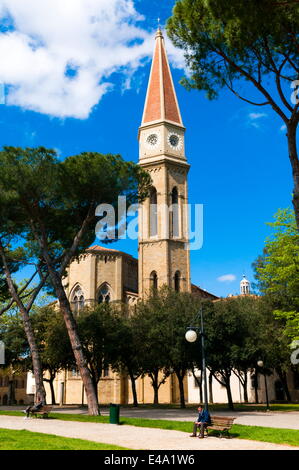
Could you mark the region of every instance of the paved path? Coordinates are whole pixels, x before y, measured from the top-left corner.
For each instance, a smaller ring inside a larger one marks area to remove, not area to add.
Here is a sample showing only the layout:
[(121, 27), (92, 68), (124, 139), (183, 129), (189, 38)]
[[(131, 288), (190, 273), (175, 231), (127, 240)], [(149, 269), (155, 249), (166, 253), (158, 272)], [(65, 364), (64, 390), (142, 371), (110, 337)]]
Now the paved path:
[(118, 445), (132, 449), (161, 450), (273, 450), (299, 450), (299, 447), (295, 448), (290, 446), (238, 439), (220, 439), (216, 437), (209, 437), (204, 439), (190, 438), (188, 433), (157, 429), (145, 428), (123, 425), (120, 426), (116, 425), (97, 423), (93, 423), (71, 422), (58, 420), (26, 419), (22, 417), (6, 416), (0, 416), (0, 428), (26, 430), (94, 441)]
[[(292, 429), (299, 429), (299, 411), (282, 412), (238, 411), (233, 412), (229, 411), (212, 411), (211, 415), (230, 416), (236, 417), (235, 422), (237, 424), (252, 425), (277, 428)], [(120, 415), (124, 417), (129, 417), (155, 419), (173, 420), (182, 421), (193, 421), (197, 415), (196, 409), (158, 409), (138, 407), (139, 408), (128, 408), (120, 406)], [(75, 405), (62, 407), (55, 405), (53, 411), (56, 413), (87, 414), (87, 408), (81, 408)], [(22, 411), (25, 407), (15, 406), (0, 406), (0, 410), (14, 410)], [(101, 409), (101, 413), (104, 417), (109, 415), (109, 408), (105, 407)]]
[[(299, 429), (299, 412), (266, 412), (254, 411), (250, 412), (244, 411), (237, 411), (233, 412), (229, 411), (213, 411), (211, 414), (223, 416), (232, 416), (236, 418), (234, 423), (239, 424), (261, 426), (277, 428), (294, 429)], [(131, 408), (121, 407), (120, 411), (120, 415), (124, 417), (129, 417), (155, 419), (159, 419), (185, 421), (193, 422), (197, 414), (196, 409), (156, 409), (137, 407), (139, 408)], [(58, 413), (87, 414), (86, 408), (80, 408), (76, 406), (61, 407), (55, 406), (53, 411)], [(1, 406), (0, 410), (13, 410), (11, 409), (23, 410), (19, 406), (15, 407), (11, 407)], [(101, 408), (101, 413), (104, 417), (109, 415), (109, 408)]]
[[(234, 422), (236, 424), (250, 425), (290, 429), (299, 429), (299, 412), (228, 412), (223, 412), (213, 411), (210, 415), (225, 416), (232, 416), (236, 418)], [(140, 418), (159, 419), (183, 421), (192, 421), (196, 418), (197, 414), (196, 410), (187, 409), (183, 410), (179, 409), (167, 409), (163, 410), (155, 409), (141, 409), (121, 408), (120, 412), (121, 416)], [(109, 414), (109, 409), (102, 409), (101, 414), (105, 416)]]

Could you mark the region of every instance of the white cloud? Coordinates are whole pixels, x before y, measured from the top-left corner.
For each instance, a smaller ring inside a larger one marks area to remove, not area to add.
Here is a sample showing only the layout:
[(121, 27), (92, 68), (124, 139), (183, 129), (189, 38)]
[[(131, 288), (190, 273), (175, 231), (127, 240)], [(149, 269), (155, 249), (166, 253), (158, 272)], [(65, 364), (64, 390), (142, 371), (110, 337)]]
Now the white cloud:
[(265, 113), (257, 113), (251, 112), (253, 113), (249, 113), (249, 115), (248, 115), (250, 120), (255, 120), (265, 117), (267, 117), (267, 114)]
[(262, 113), (252, 112), (248, 114), (248, 122), (249, 126), (254, 127), (258, 129), (261, 127), (260, 119), (265, 118), (268, 116), (266, 113)]
[(287, 128), (285, 124), (284, 124), (280, 127), (280, 131), (282, 131), (282, 132), (286, 130)]
[[(0, 34), (0, 81), (8, 85), (6, 104), (20, 106), (24, 108), (59, 117), (87, 118), (93, 107), (99, 102), (103, 95), (113, 88), (113, 72), (121, 72), (124, 76), (123, 90), (131, 87), (131, 78), (134, 73), (144, 62), (144, 58), (152, 55), (154, 44), (153, 34), (144, 29), (144, 18), (136, 11), (133, 0), (0, 0), (0, 16), (10, 20), (13, 27)], [(167, 41), (170, 58), (175, 67), (184, 67), (182, 52), (176, 49)]]
[(232, 282), (236, 280), (236, 276), (233, 274), (225, 274), (227, 275), (223, 275), (217, 278), (218, 281), (221, 282)]

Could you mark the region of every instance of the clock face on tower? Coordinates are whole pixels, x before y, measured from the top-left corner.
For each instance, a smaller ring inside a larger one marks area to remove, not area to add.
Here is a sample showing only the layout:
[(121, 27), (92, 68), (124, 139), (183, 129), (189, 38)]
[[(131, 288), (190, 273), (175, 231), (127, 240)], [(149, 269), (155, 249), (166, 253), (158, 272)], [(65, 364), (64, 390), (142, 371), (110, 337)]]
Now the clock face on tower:
[(182, 147), (182, 140), (180, 136), (176, 133), (172, 132), (168, 134), (168, 142), (169, 146), (173, 149), (178, 150)]
[(146, 145), (150, 148), (154, 148), (158, 145), (159, 139), (159, 137), (157, 133), (150, 133), (146, 138)]

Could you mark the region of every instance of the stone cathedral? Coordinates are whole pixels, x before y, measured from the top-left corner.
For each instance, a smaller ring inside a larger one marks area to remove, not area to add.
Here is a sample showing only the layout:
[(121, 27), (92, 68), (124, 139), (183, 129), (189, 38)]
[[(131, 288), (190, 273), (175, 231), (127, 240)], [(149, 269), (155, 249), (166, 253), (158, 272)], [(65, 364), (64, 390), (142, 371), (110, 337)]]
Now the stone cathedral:
[[(186, 161), (184, 140), (185, 128), (183, 124), (165, 48), (162, 32), (158, 29), (155, 39), (155, 45), (141, 125), (138, 132), (139, 148), (139, 164), (151, 174), (152, 184), (150, 195), (139, 211), (139, 260), (121, 251), (95, 245), (89, 248), (84, 256), (70, 265), (65, 283), (67, 295), (71, 302), (75, 314), (79, 314), (80, 310), (83, 306), (105, 302), (122, 301), (134, 306), (139, 298), (144, 298), (151, 288), (158, 288), (165, 284), (179, 291), (191, 291), (196, 295), (213, 299), (218, 298), (191, 284), (190, 275), (190, 261), (188, 245), (188, 213), (186, 207), (188, 200), (187, 176), (190, 166)], [(106, 369), (99, 384), (99, 395), (100, 403), (128, 403), (132, 401), (131, 388), (127, 378), (119, 376)], [(61, 372), (56, 380), (56, 398), (61, 403), (86, 403), (81, 378), (76, 370)], [(159, 398), (160, 403), (179, 402), (179, 393), (176, 379), (173, 375), (160, 387)], [(137, 390), (139, 404), (153, 402), (153, 391), (149, 378), (138, 379)]]

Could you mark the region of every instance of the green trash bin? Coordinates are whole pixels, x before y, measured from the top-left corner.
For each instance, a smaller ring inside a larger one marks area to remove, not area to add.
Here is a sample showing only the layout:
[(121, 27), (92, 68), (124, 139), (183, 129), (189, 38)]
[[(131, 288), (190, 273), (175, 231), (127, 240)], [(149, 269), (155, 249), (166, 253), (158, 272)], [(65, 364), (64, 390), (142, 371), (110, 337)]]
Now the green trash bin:
[(120, 407), (119, 405), (110, 403), (110, 411), (109, 420), (110, 424), (119, 424), (119, 415)]

